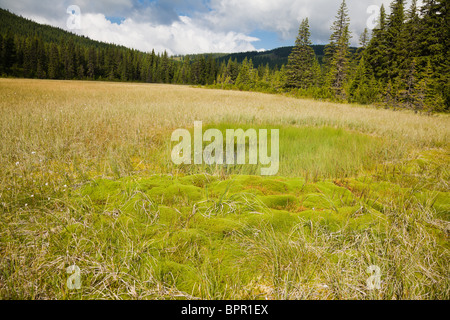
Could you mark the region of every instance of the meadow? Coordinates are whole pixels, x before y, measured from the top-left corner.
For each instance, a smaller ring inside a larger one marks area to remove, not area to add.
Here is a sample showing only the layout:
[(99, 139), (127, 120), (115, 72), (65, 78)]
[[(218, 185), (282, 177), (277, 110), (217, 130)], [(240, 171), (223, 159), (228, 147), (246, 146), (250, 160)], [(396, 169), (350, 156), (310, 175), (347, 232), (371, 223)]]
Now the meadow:
[[(450, 190), (449, 186), (450, 142), (450, 118), (448, 114), (426, 114), (295, 98), (281, 95), (207, 89), (187, 86), (104, 82), (0, 79), (0, 299), (450, 299), (449, 250)], [(280, 170), (276, 176), (262, 178), (254, 166), (245, 165), (230, 167), (216, 166), (174, 165), (170, 159), (172, 131), (179, 128), (192, 129), (195, 120), (210, 128), (278, 128), (280, 132)], [(73, 290), (67, 287), (67, 266), (78, 265), (81, 273), (81, 289)], [(380, 289), (367, 287), (368, 268), (373, 265), (380, 267)]]

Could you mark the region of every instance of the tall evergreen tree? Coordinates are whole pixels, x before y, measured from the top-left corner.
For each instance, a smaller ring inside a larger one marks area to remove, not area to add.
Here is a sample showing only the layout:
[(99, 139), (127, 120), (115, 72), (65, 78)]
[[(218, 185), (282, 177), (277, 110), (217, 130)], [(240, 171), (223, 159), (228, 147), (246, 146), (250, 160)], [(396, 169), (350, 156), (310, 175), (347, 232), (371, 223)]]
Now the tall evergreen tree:
[(47, 77), (47, 54), (45, 50), (45, 46), (42, 40), (42, 38), (38, 38), (36, 44), (36, 54), (37, 60), (36, 71), (36, 75), (39, 79), (43, 79)]
[(243, 62), (240, 69), (238, 76), (236, 80), (236, 86), (240, 89), (245, 90), (249, 90), (253, 88), (255, 86), (256, 82), (256, 73), (254, 69), (253, 63), (251, 59), (249, 61), (246, 56)]
[(349, 102), (357, 102), (363, 104), (369, 104), (375, 102), (377, 99), (379, 94), (378, 90), (378, 86), (372, 72), (368, 67), (364, 55), (363, 55), (359, 62), (358, 66), (355, 72), (355, 74), (349, 87)]
[(0, 34), (0, 75), (3, 75), (4, 72), (3, 67), (4, 69), (3, 56), (3, 36), (4, 35)]
[(343, 0), (335, 20), (331, 29), (333, 32), (330, 38), (330, 45), (327, 50), (329, 54), (332, 53), (332, 55), (328, 57), (327, 74), (327, 81), (326, 79), (327, 86), (335, 97), (339, 99), (345, 99), (346, 95), (344, 89), (347, 80), (350, 59), (349, 42), (351, 37), (349, 29), (349, 24), (348, 11), (345, 0)]
[(26, 77), (30, 77), (31, 78), (35, 77), (37, 66), (37, 48), (36, 43), (32, 37), (27, 37), (24, 52), (24, 73)]
[(11, 70), (16, 60), (16, 52), (15, 48), (14, 37), (10, 30), (8, 32), (3, 41), (2, 52), (1, 50), (2, 60), (2, 69), (7, 73), (11, 73)]
[(348, 33), (349, 22), (350, 24), (350, 19), (348, 13), (348, 9), (345, 0), (343, 0), (340, 6), (336, 17), (331, 28), (332, 34), (331, 33), (329, 44), (325, 46), (324, 53), (324, 63), (328, 70), (337, 49), (337, 45), (344, 35), (345, 29)]
[(382, 5), (380, 9), (380, 15), (378, 25), (372, 32), (372, 38), (367, 47), (366, 52), (366, 60), (368, 64), (372, 70), (374, 75), (376, 79), (381, 79), (385, 80), (387, 78), (388, 70), (388, 64), (389, 62), (387, 56), (388, 46), (386, 40), (387, 24), (386, 19), (386, 15), (384, 6)]
[(307, 89), (312, 85), (314, 81), (313, 66), (316, 58), (315, 55), (310, 38), (308, 18), (306, 18), (301, 23), (295, 45), (291, 53), (288, 58), (288, 63), (286, 69), (287, 82), (286, 87)]
[(67, 79), (73, 79), (75, 75), (75, 59), (74, 55), (75, 47), (72, 38), (70, 38), (66, 45), (64, 45), (63, 57), (64, 69), (64, 78)]
[(402, 64), (405, 57), (404, 54), (404, 49), (403, 32), (405, 19), (404, 4), (404, 0), (394, 0), (391, 4), (391, 13), (388, 18), (386, 34), (387, 53), (388, 63), (387, 67), (389, 72), (389, 77), (393, 80), (400, 75), (402, 71), (401, 68), (405, 64)]
[(366, 48), (368, 44), (370, 39), (369, 38), (369, 33), (367, 28), (365, 28), (359, 39), (360, 48), (366, 49), (364, 48)]
[(51, 79), (58, 79), (60, 74), (60, 60), (58, 48), (56, 44), (52, 43), (49, 50), (49, 56), (48, 73), (48, 77)]
[(95, 78), (96, 68), (95, 70), (96, 60), (96, 52), (94, 48), (92, 46), (88, 51), (88, 64), (87, 75), (90, 79), (94, 79)]
[(422, 18), (421, 23), (421, 31), (419, 37), (419, 41), (420, 59), (419, 64), (425, 67), (429, 60), (433, 71), (433, 81), (436, 85), (436, 91), (441, 93), (445, 102), (445, 109), (450, 111), (450, 60), (448, 54), (450, 50), (450, 11), (449, 13), (450, 5), (449, 1), (441, 0), (424, 0), (420, 10)]

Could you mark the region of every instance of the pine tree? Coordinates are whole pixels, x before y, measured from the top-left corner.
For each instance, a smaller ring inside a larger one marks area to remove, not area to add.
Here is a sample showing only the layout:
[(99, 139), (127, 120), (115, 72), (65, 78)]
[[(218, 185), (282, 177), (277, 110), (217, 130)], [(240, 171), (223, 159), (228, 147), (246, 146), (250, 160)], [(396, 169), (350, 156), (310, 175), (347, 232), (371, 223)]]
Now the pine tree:
[(273, 80), (272, 85), (275, 90), (280, 91), (284, 88), (287, 80), (286, 69), (284, 65), (282, 65), (280, 69), (280, 70), (275, 71), (275, 73), (273, 77)]
[(364, 49), (366, 48), (368, 44), (370, 39), (369, 38), (369, 33), (367, 28), (366, 27), (361, 35), (359, 40), (360, 48)]
[(445, 105), (444, 94), (436, 90), (436, 85), (437, 81), (435, 80), (434, 73), (432, 68), (431, 59), (428, 59), (426, 67), (422, 73), (421, 78), (418, 84), (417, 94), (416, 98), (418, 105), (420, 109), (429, 112), (433, 112), (437, 111), (441, 112), (445, 111), (446, 106)]
[(197, 55), (194, 59), (191, 70), (192, 80), (194, 84), (198, 84), (203, 85), (207, 82), (205, 81), (206, 77), (206, 61), (204, 56), (202, 55)]
[(16, 51), (15, 47), (14, 38), (11, 32), (9, 30), (3, 41), (3, 45), (1, 49), (2, 67), (3, 71), (8, 74), (11, 74), (11, 70), (16, 60)]
[(95, 77), (96, 67), (95, 69), (96, 59), (96, 52), (94, 48), (92, 46), (88, 51), (88, 64), (87, 75), (90, 79), (94, 79)]
[(240, 69), (235, 85), (240, 89), (243, 90), (249, 90), (253, 89), (256, 83), (256, 79), (255, 78), (256, 74), (254, 68), (252, 60), (248, 60), (246, 56), (243, 62)]
[(190, 60), (189, 56), (188, 56), (184, 58), (183, 65), (181, 69), (180, 76), (180, 83), (182, 84), (186, 84), (190, 83), (191, 79), (191, 69)]
[(312, 67), (312, 86), (318, 88), (322, 86), (323, 84), (322, 70), (321, 66), (317, 57), (317, 55), (314, 59)]
[(71, 37), (68, 42), (64, 47), (63, 57), (64, 69), (64, 78), (67, 79), (73, 79), (75, 75), (75, 66), (74, 51), (75, 49), (73, 41)]
[(239, 65), (236, 59), (234, 60), (230, 59), (232, 58), (230, 57), (227, 63), (225, 72), (224, 73), (224, 83), (229, 84), (234, 84), (236, 80), (239, 73)]
[(372, 38), (367, 47), (365, 56), (368, 64), (372, 70), (374, 75), (376, 79), (382, 79), (384, 82), (387, 78), (388, 72), (388, 68), (387, 66), (389, 62), (387, 58), (387, 51), (388, 51), (386, 39), (387, 26), (385, 10), (383, 4), (380, 9), (380, 14), (378, 26), (373, 30), (372, 34)]
[(59, 63), (60, 61), (58, 48), (56, 44), (52, 43), (49, 50), (49, 54), (48, 73), (47, 72), (48, 76), (50, 79), (58, 79), (59, 77), (59, 70), (60, 68)]
[(47, 66), (47, 56), (44, 44), (42, 40), (42, 38), (38, 38), (36, 43), (37, 43), (36, 53), (37, 57), (37, 60), (36, 75), (38, 78), (43, 79), (47, 77), (47, 72), (46, 74)]
[(262, 64), (259, 69), (261, 74), (258, 81), (257, 86), (259, 89), (264, 91), (265, 92), (269, 91), (273, 91), (271, 87), (272, 76), (272, 72), (271, 71), (268, 62), (263, 68)]
[(421, 21), (421, 30), (419, 38), (419, 47), (421, 60), (419, 63), (424, 67), (430, 61), (433, 71), (433, 80), (436, 85), (436, 91), (443, 93), (445, 104), (445, 108), (450, 111), (450, 62), (448, 56), (450, 49), (450, 11), (449, 13), (450, 5), (449, 1), (441, 0), (424, 0), (420, 10), (422, 18)]
[(333, 54), (328, 58), (327, 75), (327, 86), (335, 97), (339, 99), (345, 99), (346, 95), (344, 89), (347, 80), (350, 58), (349, 43), (351, 36), (349, 30), (349, 23), (348, 12), (345, 0), (343, 0), (334, 23), (331, 29), (333, 32), (330, 38), (330, 43), (333, 44), (329, 46), (327, 51)]
[(35, 72), (37, 63), (36, 52), (33, 39), (31, 37), (27, 37), (24, 50), (24, 62), (23, 66), (24, 70), (24, 76), (27, 77), (32, 78), (35, 76)]
[(419, 109), (417, 102), (417, 81), (416, 60), (412, 59), (410, 64), (408, 73), (405, 79), (405, 83), (406, 87), (405, 89), (400, 91), (401, 96), (402, 94), (402, 99), (405, 103), (405, 107), (408, 109), (411, 109), (417, 112)]
[(411, 60), (416, 59), (414, 63), (416, 70), (416, 68), (420, 69), (420, 65), (417, 64), (417, 58), (419, 55), (418, 49), (419, 47), (418, 41), (418, 37), (420, 25), (420, 20), (417, 9), (417, 0), (413, 0), (410, 8), (406, 12), (405, 17), (405, 21), (403, 27), (397, 40), (397, 50), (399, 74), (400, 78), (405, 79), (409, 74), (410, 68), (413, 61)]
[(389, 72), (388, 75), (391, 79), (398, 77), (402, 72), (401, 67), (406, 65), (402, 63), (404, 59), (404, 40), (403, 33), (405, 17), (404, 6), (404, 0), (394, 0), (391, 4), (391, 13), (388, 18), (386, 34), (387, 53), (388, 63), (387, 67)]
[(288, 58), (288, 63), (286, 68), (287, 72), (287, 81), (286, 86), (292, 88), (298, 88), (307, 89), (314, 83), (313, 66), (316, 58), (314, 51), (311, 46), (309, 26), (308, 20), (306, 17), (302, 22), (299, 28), (299, 32), (297, 37), (295, 46)]
[(166, 83), (170, 83), (171, 81), (171, 67), (170, 62), (167, 51), (164, 51), (164, 52), (161, 58), (161, 78), (162, 82)]
[(4, 72), (4, 68), (3, 70), (4, 67), (3, 58), (3, 37), (1, 33), (0, 35), (0, 74), (1, 76)]
[(77, 69), (77, 78), (81, 80), (85, 78), (85, 70), (83, 64), (79, 64), (78, 68)]
[(160, 59), (159, 54), (155, 54), (153, 51), (152, 56), (154, 55), (152, 62), (150, 76), (151, 74), (151, 80), (150, 82), (156, 83), (161, 81), (160, 70)]
[(324, 53), (324, 60), (323, 62), (327, 70), (329, 69), (336, 51), (337, 49), (337, 45), (344, 35), (346, 29), (348, 33), (348, 29), (350, 21), (348, 13), (348, 9), (345, 0), (343, 0), (340, 6), (335, 20), (331, 28), (332, 33), (329, 44), (325, 46)]

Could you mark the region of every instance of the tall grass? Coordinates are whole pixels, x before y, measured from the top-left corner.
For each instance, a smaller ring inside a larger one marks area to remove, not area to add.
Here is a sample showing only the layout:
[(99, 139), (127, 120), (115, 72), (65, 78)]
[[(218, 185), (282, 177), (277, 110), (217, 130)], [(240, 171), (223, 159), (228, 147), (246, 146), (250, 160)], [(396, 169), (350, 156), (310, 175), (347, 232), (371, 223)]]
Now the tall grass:
[[(449, 180), (449, 115), (427, 116), (413, 113), (289, 98), (283, 96), (163, 85), (0, 79), (0, 298), (38, 299), (133, 298), (250, 298), (295, 299), (299, 298), (352, 299), (449, 299), (448, 207)], [(178, 128), (191, 128), (195, 119), (221, 129), (231, 127), (280, 128), (281, 164), (279, 176), (264, 183), (251, 177), (238, 183), (232, 173), (249, 173), (245, 168), (224, 174), (222, 168), (175, 167), (168, 158), (171, 131)], [(366, 268), (373, 263), (379, 265), (383, 271), (383, 290), (369, 291), (365, 288)], [(82, 270), (83, 290), (68, 290), (66, 267), (76, 263)], [(364, 224), (365, 218), (372, 218), (378, 223)], [(293, 190), (278, 189), (283, 182)], [(302, 202), (292, 205), (291, 198)], [(195, 173), (201, 176), (182, 177)], [(110, 184), (101, 184), (105, 177)]]

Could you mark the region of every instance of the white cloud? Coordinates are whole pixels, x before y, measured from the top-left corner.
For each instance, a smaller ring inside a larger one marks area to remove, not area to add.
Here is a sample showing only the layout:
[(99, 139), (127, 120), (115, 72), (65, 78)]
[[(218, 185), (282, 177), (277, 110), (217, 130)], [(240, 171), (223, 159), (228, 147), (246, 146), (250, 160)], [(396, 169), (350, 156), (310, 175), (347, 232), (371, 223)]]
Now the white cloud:
[(214, 32), (196, 25), (194, 20), (188, 17), (180, 16), (178, 20), (169, 25), (153, 25), (149, 23), (137, 22), (130, 18), (125, 20), (119, 25), (111, 22), (102, 14), (82, 14), (81, 25), (82, 29), (77, 31), (78, 34), (84, 35), (96, 40), (119, 44), (145, 51), (150, 51), (153, 49), (158, 52), (162, 52), (166, 49), (169, 54), (179, 54), (213, 52), (230, 52), (256, 50), (251, 43), (259, 40), (256, 38), (247, 36), (242, 33), (237, 33), (232, 31), (226, 32)]

